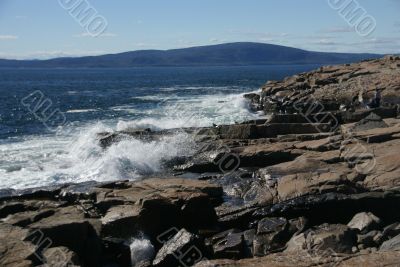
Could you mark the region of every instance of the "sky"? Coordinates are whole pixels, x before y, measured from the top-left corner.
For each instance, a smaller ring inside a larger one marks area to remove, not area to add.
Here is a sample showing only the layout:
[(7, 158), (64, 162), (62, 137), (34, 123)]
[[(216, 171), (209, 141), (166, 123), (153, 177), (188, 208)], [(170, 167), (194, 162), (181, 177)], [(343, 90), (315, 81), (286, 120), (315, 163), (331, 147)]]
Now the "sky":
[[(168, 49), (233, 42), (256, 42), (276, 44), (316, 51), (337, 52), (366, 52), (387, 54), (392, 53), (400, 53), (400, 0), (196, 0), (40, 0), (0, 0), (0, 58), (30, 59), (34, 58), (41, 59), (65, 56), (74, 56), (95, 55), (147, 49)], [(363, 25), (353, 23), (354, 27), (340, 13), (340, 9), (333, 9), (329, 2), (346, 1), (356, 3), (364, 12), (360, 19), (371, 18), (376, 22), (376, 26), (369, 36), (363, 36), (355, 29)], [(93, 8), (93, 17), (81, 22), (66, 5), (72, 1)], [(91, 21), (101, 29), (105, 25), (101, 35), (92, 36), (94, 31), (86, 25)], [(91, 20), (96, 17), (101, 18), (96, 21)]]

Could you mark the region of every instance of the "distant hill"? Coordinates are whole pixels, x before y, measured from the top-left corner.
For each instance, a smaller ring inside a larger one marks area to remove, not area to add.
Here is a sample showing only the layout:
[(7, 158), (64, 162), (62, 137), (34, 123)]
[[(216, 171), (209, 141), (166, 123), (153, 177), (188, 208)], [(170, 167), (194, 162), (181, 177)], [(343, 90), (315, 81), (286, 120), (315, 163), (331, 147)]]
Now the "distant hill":
[(382, 55), (374, 54), (330, 53), (309, 51), (288, 47), (276, 45), (257, 43), (230, 43), (217, 45), (168, 50), (144, 50), (113, 54), (72, 58), (58, 58), (47, 60), (10, 60), (0, 59), (0, 67), (39, 68), (79, 68), (77, 67), (90, 68), (98, 67), (102, 68), (121, 67), (170, 66), (221, 66), (254, 65), (291, 64), (329, 64), (350, 63), (367, 59), (383, 57)]

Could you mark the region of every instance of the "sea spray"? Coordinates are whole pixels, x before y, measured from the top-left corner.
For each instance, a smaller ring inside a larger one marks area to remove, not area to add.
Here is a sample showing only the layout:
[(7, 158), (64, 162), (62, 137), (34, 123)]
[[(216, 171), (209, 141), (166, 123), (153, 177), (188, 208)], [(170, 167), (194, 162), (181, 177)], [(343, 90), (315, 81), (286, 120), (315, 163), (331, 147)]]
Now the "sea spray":
[(155, 249), (150, 240), (145, 238), (144, 236), (138, 236), (140, 237), (132, 238), (130, 241), (129, 248), (130, 246), (131, 256), (131, 265), (136, 267), (139, 263), (144, 262), (151, 262), (155, 255)]
[[(220, 95), (201, 95), (193, 97), (173, 97), (161, 102), (155, 107), (142, 113), (139, 118), (132, 120), (107, 120), (99, 122), (91, 122), (83, 124), (78, 122), (69, 123), (67, 127), (62, 128), (56, 135), (27, 136), (22, 138), (17, 142), (0, 144), (0, 155), (2, 159), (0, 163), (0, 188), (13, 188), (18, 189), (66, 183), (77, 183), (89, 181), (97, 181), (101, 182), (122, 179), (128, 179), (133, 180), (162, 173), (166, 170), (165, 163), (170, 162), (174, 159), (192, 155), (197, 150), (192, 136), (180, 131), (173, 135), (163, 137), (152, 142), (131, 138), (115, 143), (106, 149), (99, 147), (97, 134), (101, 132), (111, 132), (133, 128), (149, 128), (156, 130), (190, 127), (210, 126), (214, 124), (226, 124), (256, 118), (257, 114), (252, 113), (248, 108), (248, 102), (239, 94)], [(154, 96), (152, 100), (158, 100)]]

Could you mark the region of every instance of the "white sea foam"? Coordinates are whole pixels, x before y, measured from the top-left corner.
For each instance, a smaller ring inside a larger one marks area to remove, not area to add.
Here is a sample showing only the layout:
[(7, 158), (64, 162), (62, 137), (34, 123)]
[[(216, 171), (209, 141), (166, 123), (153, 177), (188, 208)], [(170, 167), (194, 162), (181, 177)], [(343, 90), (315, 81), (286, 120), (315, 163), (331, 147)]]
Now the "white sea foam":
[(136, 238), (132, 239), (129, 246), (130, 246), (131, 254), (131, 260), (132, 266), (136, 266), (140, 263), (144, 261), (150, 261), (154, 258), (155, 254), (155, 249), (150, 240), (143, 238)]
[(72, 110), (69, 110), (65, 113), (84, 113), (91, 112), (95, 112), (98, 110), (94, 109), (76, 109)]
[(97, 133), (112, 130), (99, 123), (91, 127), (82, 128), (70, 137), (64, 136), (56, 137), (43, 137), (24, 140), (17, 143), (0, 145), (0, 158), (4, 159), (0, 163), (0, 188), (22, 188), (42, 186), (58, 183), (81, 182), (93, 180), (98, 181), (107, 181), (121, 179), (134, 179), (159, 172), (163, 169), (164, 162), (178, 156), (189, 155), (194, 151), (194, 143), (189, 135), (182, 133), (164, 137), (157, 141), (149, 142), (144, 142), (136, 139), (121, 141), (104, 150), (98, 145)]
[(107, 181), (121, 179), (135, 179), (163, 172), (165, 162), (179, 156), (190, 155), (195, 152), (195, 144), (189, 135), (181, 133), (171, 136), (166, 136), (157, 141), (149, 142), (133, 139), (125, 140), (115, 144), (104, 150), (98, 145), (97, 133), (107, 131), (122, 130), (128, 128), (141, 128), (164, 129), (197, 126), (209, 126), (213, 124), (224, 124), (256, 118), (258, 115), (248, 111), (248, 102), (240, 95), (207, 95), (207, 96), (172, 98), (161, 101), (158, 107), (144, 111), (141, 119), (129, 121), (125, 120), (106, 121), (81, 125), (70, 125), (68, 131), (62, 132), (58, 136), (51, 135), (22, 137), (11, 142), (0, 142), (0, 188), (12, 188), (19, 189), (72, 182), (97, 181)]
[(177, 101), (174, 97), (171, 101), (169, 98), (165, 99), (159, 104), (159, 108), (152, 111), (152, 113), (148, 113), (149, 117), (133, 121), (126, 121), (122, 120), (117, 123), (117, 130), (123, 130), (129, 128), (149, 128), (154, 130), (180, 128), (185, 127), (205, 127), (214, 124), (231, 124), (237, 122), (254, 119), (260, 116), (254, 113), (249, 110), (249, 104), (247, 100), (243, 98), (243, 94), (232, 94), (230, 95), (210, 95), (193, 98), (182, 98)]

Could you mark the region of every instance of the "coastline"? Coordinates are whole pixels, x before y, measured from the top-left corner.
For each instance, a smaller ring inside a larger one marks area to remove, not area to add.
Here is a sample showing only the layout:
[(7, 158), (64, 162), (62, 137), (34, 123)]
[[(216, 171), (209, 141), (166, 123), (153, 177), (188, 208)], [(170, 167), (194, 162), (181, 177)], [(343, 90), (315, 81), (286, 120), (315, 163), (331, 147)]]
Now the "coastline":
[[(125, 266), (176, 266), (184, 262), (186, 266), (235, 266), (313, 266), (318, 265), (359, 266), (359, 261), (371, 262), (378, 261), (382, 264), (396, 264), (400, 255), (400, 218), (396, 208), (400, 203), (400, 167), (398, 163), (398, 152), (400, 147), (399, 88), (400, 57), (387, 57), (383, 59), (345, 65), (323, 67), (318, 70), (289, 77), (280, 82), (268, 82), (259, 93), (246, 95), (253, 110), (276, 114), (268, 118), (230, 125), (162, 131), (136, 129), (98, 134), (99, 145), (105, 150), (111, 144), (132, 138), (151, 142), (176, 131), (192, 135), (197, 145), (194, 155), (174, 158), (165, 163), (172, 170), (164, 178), (157, 177), (134, 182), (120, 181), (57, 186), (53, 188), (41, 188), (0, 197), (0, 221), (1, 243), (0, 265), (9, 266), (16, 262), (23, 262), (23, 266), (33, 266), (58, 260), (62, 257), (67, 266), (100, 266), (107, 263)], [(366, 110), (352, 104), (354, 97), (363, 89), (369, 98), (375, 87), (383, 88), (384, 107)], [(43, 245), (43, 240), (50, 240), (49, 245)]]

